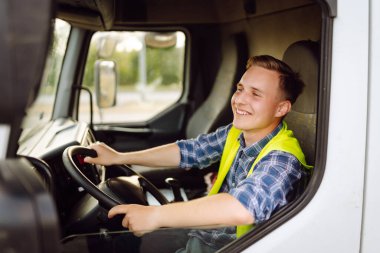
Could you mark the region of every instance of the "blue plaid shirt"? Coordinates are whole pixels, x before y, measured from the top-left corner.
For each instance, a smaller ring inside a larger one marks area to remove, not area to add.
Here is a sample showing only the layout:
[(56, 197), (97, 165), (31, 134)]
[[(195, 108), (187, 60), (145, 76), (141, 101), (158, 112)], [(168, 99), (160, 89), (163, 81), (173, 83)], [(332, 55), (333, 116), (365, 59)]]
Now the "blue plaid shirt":
[[(249, 171), (255, 159), (266, 144), (279, 132), (282, 127), (281, 122), (272, 132), (262, 139), (250, 146), (246, 147), (243, 134), (239, 135), (240, 146), (234, 161), (219, 192), (223, 192), (228, 193), (237, 199), (252, 214), (255, 219), (255, 223), (258, 224), (270, 218), (272, 213), (287, 204), (286, 196), (293, 188), (293, 184), (302, 177), (302, 165), (292, 154), (281, 151), (273, 151), (264, 157), (255, 165), (253, 173), (247, 177)], [(181, 155), (180, 168), (189, 168), (193, 167), (204, 168), (220, 160), (228, 133), (232, 125), (230, 125), (219, 128), (215, 132), (208, 134), (203, 134), (194, 139), (177, 141)], [(226, 227), (226, 228), (207, 230), (195, 230), (190, 232), (190, 236), (196, 236), (208, 245), (217, 249), (236, 239), (236, 227)]]

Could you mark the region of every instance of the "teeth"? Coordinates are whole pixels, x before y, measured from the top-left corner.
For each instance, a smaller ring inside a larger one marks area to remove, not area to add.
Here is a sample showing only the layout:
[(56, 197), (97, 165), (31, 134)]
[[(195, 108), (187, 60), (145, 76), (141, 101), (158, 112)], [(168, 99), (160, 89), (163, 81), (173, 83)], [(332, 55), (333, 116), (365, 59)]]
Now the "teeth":
[(249, 113), (245, 111), (242, 111), (238, 109), (236, 111), (237, 114), (242, 115), (248, 115)]

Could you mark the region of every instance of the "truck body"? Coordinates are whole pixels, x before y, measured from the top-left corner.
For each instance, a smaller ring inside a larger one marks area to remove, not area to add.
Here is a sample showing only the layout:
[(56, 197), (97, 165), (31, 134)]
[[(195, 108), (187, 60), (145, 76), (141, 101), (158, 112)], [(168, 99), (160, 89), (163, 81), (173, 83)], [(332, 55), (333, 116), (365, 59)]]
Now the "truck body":
[[(124, 169), (83, 164), (75, 154), (67, 154), (67, 149), (73, 146), (85, 147), (99, 140), (120, 151), (140, 150), (209, 132), (231, 122), (230, 98), (250, 56), (267, 54), (283, 60), (300, 73), (306, 84), (305, 90), (291, 113), (285, 119), (305, 150), (307, 161), (315, 167), (304, 186), (292, 201), (250, 232), (222, 248), (218, 252), (378, 252), (380, 247), (379, 218), (380, 206), (379, 171), (380, 113), (380, 71), (380, 2), (375, 0), (357, 1), (265, 0), (121, 1), (114, 0), (70, 1), (33, 0), (27, 3), (4, 1), (0, 4), (2, 38), (0, 43), (1, 81), (0, 140), (0, 203), (0, 248), (9, 252), (98, 252), (87, 245), (90, 241), (102, 241), (124, 232), (119, 224), (109, 222), (105, 217), (109, 200), (97, 196), (112, 189), (102, 185), (106, 180), (130, 175)], [(138, 166), (131, 167), (150, 182), (170, 201), (177, 193), (164, 182), (168, 178), (176, 178), (181, 184), (179, 191), (185, 201), (204, 196), (209, 186), (209, 179), (217, 170), (217, 165), (203, 170), (155, 169)], [(76, 179), (65, 161), (71, 157), (90, 182), (100, 187), (93, 189), (82, 179)], [(137, 196), (129, 192), (119, 197), (125, 203)], [(148, 204), (156, 204), (154, 198), (147, 196)], [(104, 242), (104, 252), (113, 252)], [(26, 213), (14, 211), (25, 208)], [(85, 242), (88, 247), (79, 248)], [(29, 238), (19, 243), (20, 238)]]

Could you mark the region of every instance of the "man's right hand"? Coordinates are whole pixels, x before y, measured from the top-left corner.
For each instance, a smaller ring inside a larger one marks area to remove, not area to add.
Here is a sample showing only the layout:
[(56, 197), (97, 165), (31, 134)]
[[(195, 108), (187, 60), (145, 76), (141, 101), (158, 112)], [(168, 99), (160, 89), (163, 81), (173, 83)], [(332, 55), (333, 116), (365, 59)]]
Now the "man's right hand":
[(103, 143), (99, 142), (92, 144), (91, 145), (87, 147), (94, 150), (97, 152), (97, 157), (93, 158), (88, 156), (83, 159), (87, 163), (103, 165), (107, 166), (110, 165), (116, 164), (120, 164), (118, 160), (120, 159), (120, 153)]

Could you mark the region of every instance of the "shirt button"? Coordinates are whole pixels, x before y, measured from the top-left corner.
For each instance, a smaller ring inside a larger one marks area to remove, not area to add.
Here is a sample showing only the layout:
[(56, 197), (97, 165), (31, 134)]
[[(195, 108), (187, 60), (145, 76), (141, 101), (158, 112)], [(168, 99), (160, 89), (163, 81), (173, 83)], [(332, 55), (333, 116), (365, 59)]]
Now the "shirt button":
[(232, 183), (232, 187), (235, 187), (237, 185), (234, 183)]

